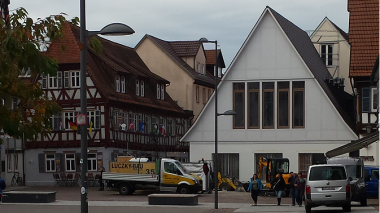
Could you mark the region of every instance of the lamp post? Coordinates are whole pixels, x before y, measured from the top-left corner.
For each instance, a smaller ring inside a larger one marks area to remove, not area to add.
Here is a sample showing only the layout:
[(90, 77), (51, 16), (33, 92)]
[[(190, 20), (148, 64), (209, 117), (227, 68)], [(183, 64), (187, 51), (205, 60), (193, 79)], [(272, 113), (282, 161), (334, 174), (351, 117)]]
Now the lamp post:
[(217, 117), (221, 115), (236, 115), (236, 112), (229, 110), (224, 113), (219, 114), (217, 110), (217, 96), (218, 76), (218, 67), (217, 46), (217, 40), (213, 41), (209, 41), (208, 39), (203, 37), (203, 38), (199, 39), (199, 42), (204, 43), (214, 43), (215, 45), (215, 65), (214, 69), (215, 81), (215, 88), (214, 90), (215, 102), (215, 142), (214, 171), (214, 181), (215, 187), (214, 185), (215, 191), (215, 204), (214, 208), (218, 210), (218, 128), (217, 123), (218, 125), (218, 121)]
[[(118, 23), (113, 23), (106, 26), (99, 31), (87, 31), (86, 28), (85, 3), (85, 0), (80, 0), (80, 41), (81, 45), (80, 60), (80, 98), (81, 114), (87, 116), (87, 101), (86, 92), (87, 88), (86, 81), (86, 37), (89, 36), (98, 34), (105, 35), (129, 35), (134, 33), (135, 31), (127, 25)], [(81, 161), (80, 159), (81, 167), (81, 213), (88, 213), (87, 188), (87, 175), (86, 177), (87, 169), (87, 150), (88, 146), (87, 141), (87, 125), (80, 125), (81, 143)]]

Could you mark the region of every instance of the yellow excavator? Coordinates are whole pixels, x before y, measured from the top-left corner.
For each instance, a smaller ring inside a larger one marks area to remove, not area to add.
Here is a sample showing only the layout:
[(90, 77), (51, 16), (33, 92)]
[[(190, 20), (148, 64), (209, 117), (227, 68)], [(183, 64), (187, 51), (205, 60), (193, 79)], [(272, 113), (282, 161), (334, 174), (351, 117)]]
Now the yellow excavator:
[(218, 174), (218, 188), (223, 191), (227, 191), (236, 190), (236, 187), (229, 177), (225, 176), (222, 176), (219, 171)]
[[(287, 158), (277, 158), (265, 159), (264, 157), (260, 157), (259, 162), (259, 169), (258, 176), (262, 181), (264, 190), (273, 190), (272, 181), (276, 178), (278, 173), (281, 172), (286, 184), (285, 189), (286, 194), (288, 197), (290, 189), (290, 184), (288, 180), (290, 176), (289, 171), (289, 159)], [(265, 172), (266, 176), (264, 181), (262, 176), (265, 166), (266, 168)]]

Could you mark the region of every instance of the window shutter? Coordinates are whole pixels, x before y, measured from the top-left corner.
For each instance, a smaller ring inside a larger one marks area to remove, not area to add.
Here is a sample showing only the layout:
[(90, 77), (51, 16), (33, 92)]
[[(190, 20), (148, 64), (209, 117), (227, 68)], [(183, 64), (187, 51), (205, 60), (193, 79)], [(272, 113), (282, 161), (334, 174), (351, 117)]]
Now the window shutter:
[(45, 173), (45, 154), (41, 153), (43, 154), (38, 154), (39, 173)]
[(58, 88), (62, 88), (62, 72), (60, 71), (58, 71), (57, 74)]
[(76, 171), (79, 172), (81, 171), (81, 166), (80, 162), (81, 158), (81, 153), (77, 153), (75, 154), (76, 164)]
[(69, 71), (64, 71), (64, 88), (69, 88)]
[(46, 75), (42, 75), (42, 88), (45, 89), (47, 88), (47, 80)]

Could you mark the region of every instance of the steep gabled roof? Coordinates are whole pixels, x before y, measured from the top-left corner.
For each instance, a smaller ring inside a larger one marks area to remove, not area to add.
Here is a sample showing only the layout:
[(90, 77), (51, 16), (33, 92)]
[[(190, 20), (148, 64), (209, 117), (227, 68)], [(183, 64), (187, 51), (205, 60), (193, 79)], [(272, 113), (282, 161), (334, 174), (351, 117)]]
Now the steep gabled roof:
[[(206, 60), (206, 64), (209, 65), (215, 65), (215, 50), (205, 50)], [(218, 63), (221, 66), (219, 67), (225, 68), (225, 64), (224, 59), (222, 55), (221, 49), (217, 49)]]
[[(171, 58), (176, 63), (195, 80), (196, 83), (203, 84), (208, 86), (213, 87), (214, 83), (214, 79), (208, 75), (205, 75), (197, 72), (186, 63), (181, 57), (187, 57), (191, 56), (195, 57), (201, 45), (200, 41), (178, 41), (168, 42), (150, 35), (146, 34), (144, 38), (140, 42), (140, 43), (145, 39), (149, 38)], [(135, 48), (139, 45), (138, 43)]]
[(337, 30), (344, 39), (348, 42), (349, 38), (348, 34), (345, 32), (339, 27), (334, 23), (327, 17), (325, 17), (317, 27), (314, 31), (310, 37), (311, 39), (315, 34), (316, 33), (317, 33), (320, 27), (327, 21), (331, 23), (333, 27)]
[(325, 81), (325, 79), (329, 78), (330, 80), (331, 76), (325, 65), (322, 61), (319, 55), (309, 37), (306, 32), (298, 27), (268, 6), (269, 11), (276, 20), (302, 59), (324, 91), (343, 119), (352, 130), (356, 130), (353, 122), (347, 114), (344, 109), (339, 103), (337, 99), (332, 92)]
[(348, 10), (350, 14), (349, 21), (349, 41), (351, 45), (350, 56), (350, 77), (368, 77), (371, 75), (373, 66), (374, 65), (379, 53), (379, 0), (348, 0)]

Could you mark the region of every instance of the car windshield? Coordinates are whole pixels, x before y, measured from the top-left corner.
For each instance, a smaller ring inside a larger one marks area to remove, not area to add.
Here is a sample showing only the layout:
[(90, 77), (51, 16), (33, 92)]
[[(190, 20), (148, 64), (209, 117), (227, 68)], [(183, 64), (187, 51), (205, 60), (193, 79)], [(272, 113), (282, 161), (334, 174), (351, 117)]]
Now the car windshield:
[(360, 165), (346, 165), (347, 173), (348, 176), (354, 179), (362, 178), (363, 177), (362, 170)]
[(185, 173), (189, 173), (188, 172), (179, 161), (177, 161), (175, 162), (178, 167)]
[(315, 167), (311, 168), (309, 180), (313, 181), (324, 180), (344, 180), (347, 178), (346, 175), (344, 167), (340, 166), (324, 166), (322, 167)]

